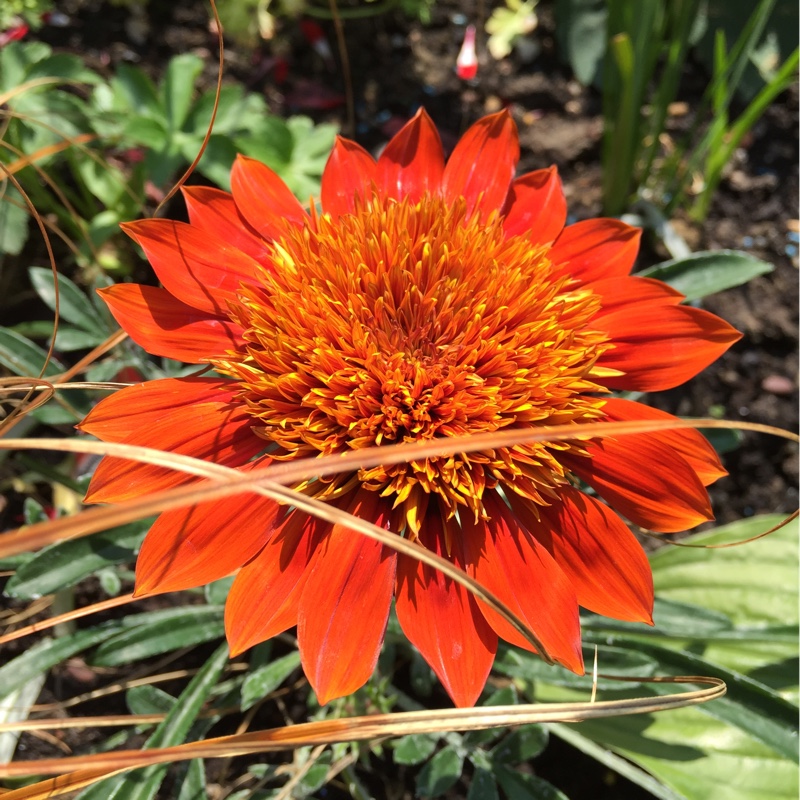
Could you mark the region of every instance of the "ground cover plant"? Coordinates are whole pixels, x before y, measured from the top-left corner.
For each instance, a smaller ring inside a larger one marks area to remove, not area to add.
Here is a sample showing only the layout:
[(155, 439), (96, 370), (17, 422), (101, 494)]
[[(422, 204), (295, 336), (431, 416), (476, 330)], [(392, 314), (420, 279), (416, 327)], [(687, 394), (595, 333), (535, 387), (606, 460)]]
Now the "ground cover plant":
[[(212, 6), (84, 3), (20, 11), (0, 49), (3, 193), (0, 205), (3, 535), (4, 631), (0, 637), (0, 776), (11, 799), (67, 795), (85, 798), (459, 797), (786, 798), (797, 795), (797, 552), (796, 473), (797, 49), (785, 40), (785, 4), (769, 2), (722, 17), (715, 5), (644, 3), (637, 14), (611, 1), (553, 3), (257, 6), (257, 25), (230, 26), (223, 60), (217, 57), (221, 25)], [(705, 61), (702, 27), (714, 42)]]

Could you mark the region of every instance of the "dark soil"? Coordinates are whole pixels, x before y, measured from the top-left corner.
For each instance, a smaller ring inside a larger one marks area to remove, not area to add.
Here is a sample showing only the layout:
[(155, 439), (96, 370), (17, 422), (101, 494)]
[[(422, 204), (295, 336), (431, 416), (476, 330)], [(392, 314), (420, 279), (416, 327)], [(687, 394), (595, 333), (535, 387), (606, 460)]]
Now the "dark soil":
[[(556, 164), (561, 172), (572, 215), (580, 219), (601, 214), (599, 153), (602, 130), (599, 98), (594, 90), (582, 88), (556, 58), (549, 7), (542, 3), (539, 57), (528, 66), (511, 59), (498, 63), (483, 55), (478, 80), (466, 85), (453, 73), (465, 19), (476, 20), (477, 2), (437, 2), (429, 27), (395, 14), (347, 22), (345, 28), (355, 102), (356, 138), (371, 150), (377, 148), (422, 104), (440, 127), (445, 145), (452, 146), (466, 127), (484, 113), (508, 106), (520, 127), (523, 171)], [(798, 421), (798, 275), (797, 248), (787, 236), (798, 231), (798, 96), (796, 88), (785, 94), (756, 127), (722, 185), (706, 223), (697, 226), (680, 215), (674, 224), (694, 250), (727, 248), (745, 250), (775, 265), (775, 271), (743, 287), (708, 298), (704, 306), (736, 326), (745, 336), (719, 362), (684, 387), (652, 397), (653, 404), (683, 416), (707, 416), (723, 410), (726, 419), (754, 421), (795, 431)], [(206, 7), (191, 0), (149, 3), (149, 18), (134, 23), (128, 9), (102, 0), (66, 0), (60, 4), (72, 23), (66, 28), (44, 27), (37, 35), (58, 49), (80, 54), (97, 70), (121, 61), (134, 61), (157, 77), (172, 54), (191, 51), (207, 56), (207, 86), (214, 84), (216, 65), (216, 41), (208, 26)], [(286, 21), (279, 35), (289, 63), (288, 77), (278, 85), (270, 68), (268, 43), (253, 51), (228, 42), (227, 80), (239, 80), (250, 90), (264, 92), (275, 114), (305, 113), (320, 121), (335, 120), (345, 132), (348, 124), (345, 106), (307, 108), (308, 86), (321, 88), (331, 97), (344, 95), (340, 68), (330, 71), (304, 40), (295, 24)], [(798, 505), (798, 468), (796, 447), (777, 437), (747, 436), (742, 446), (724, 456), (730, 476), (711, 488), (718, 520), (726, 522), (761, 513), (790, 512)], [(651, 796), (562, 744), (554, 743), (533, 764), (536, 773), (555, 783), (574, 800), (612, 798), (634, 800)], [(66, 698), (111, 681), (72, 662), (50, 679), (43, 701)], [(397, 772), (388, 757), (385, 763), (372, 765), (399, 789), (396, 797), (413, 797), (413, 770)], [(22, 757), (59, 754), (55, 746), (26, 735)], [(96, 741), (97, 733), (68, 731), (62, 743), (77, 751)], [(655, 243), (645, 241), (640, 266), (646, 266), (668, 257)], [(336, 38), (332, 24), (321, 22), (334, 51)], [(388, 790), (377, 777), (370, 789), (382, 797)], [(282, 719), (257, 719), (257, 726), (283, 723)], [(463, 797), (463, 784), (449, 796)], [(98, 712), (113, 711), (106, 703)]]

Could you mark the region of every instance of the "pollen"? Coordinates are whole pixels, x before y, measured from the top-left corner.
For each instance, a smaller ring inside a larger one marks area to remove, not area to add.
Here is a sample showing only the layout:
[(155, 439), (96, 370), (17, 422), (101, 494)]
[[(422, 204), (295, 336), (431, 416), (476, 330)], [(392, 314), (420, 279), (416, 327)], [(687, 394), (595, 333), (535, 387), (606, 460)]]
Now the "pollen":
[[(417, 202), (374, 196), (338, 219), (322, 213), (273, 244), (271, 269), (263, 268), (258, 285), (243, 286), (230, 306), (231, 318), (244, 328), (245, 348), (213, 361), (215, 368), (238, 381), (256, 432), (272, 458), (283, 460), (330, 455), (366, 447), (519, 428), (582, 423), (602, 418), (603, 388), (595, 383), (597, 358), (611, 346), (606, 335), (591, 326), (600, 298), (555, 269), (548, 259), (548, 248), (504, 233), (502, 216), (495, 211), (488, 219), (469, 212), (463, 200), (452, 203), (426, 194)], [(415, 538), (430, 502), (435, 499), (446, 518), (465, 513), (484, 519), (483, 493), (500, 485), (540, 505), (548, 505), (569, 478), (558, 457), (566, 451), (583, 455), (585, 444), (577, 441), (531, 444), (372, 468), (308, 482), (294, 488), (323, 499), (337, 498), (359, 486), (379, 493), (393, 504), (392, 528)]]

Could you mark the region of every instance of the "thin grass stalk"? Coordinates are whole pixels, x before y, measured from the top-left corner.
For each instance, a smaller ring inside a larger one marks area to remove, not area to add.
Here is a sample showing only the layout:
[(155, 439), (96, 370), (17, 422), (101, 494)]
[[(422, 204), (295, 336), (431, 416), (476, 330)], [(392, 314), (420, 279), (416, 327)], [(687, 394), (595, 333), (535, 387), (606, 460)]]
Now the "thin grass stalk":
[(669, 107), (677, 95), (683, 70), (690, 47), (690, 34), (698, 14), (701, 0), (675, 0), (666, 9), (667, 29), (666, 59), (662, 69), (657, 91), (652, 102), (652, 113), (647, 128), (647, 134), (644, 139), (639, 185), (643, 186), (648, 182), (658, 150)]

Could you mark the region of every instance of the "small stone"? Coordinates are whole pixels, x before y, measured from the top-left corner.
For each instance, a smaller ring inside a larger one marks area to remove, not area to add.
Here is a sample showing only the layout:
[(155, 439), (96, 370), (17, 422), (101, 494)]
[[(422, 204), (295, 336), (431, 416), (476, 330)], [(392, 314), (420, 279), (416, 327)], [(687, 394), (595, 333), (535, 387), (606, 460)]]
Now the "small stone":
[(775, 374), (771, 374), (763, 379), (760, 387), (765, 391), (777, 395), (789, 395), (794, 391), (795, 387), (794, 383), (788, 378), (784, 376)]
[(501, 110), (503, 106), (501, 99), (495, 95), (488, 95), (484, 102), (484, 111), (488, 114), (492, 114)]

